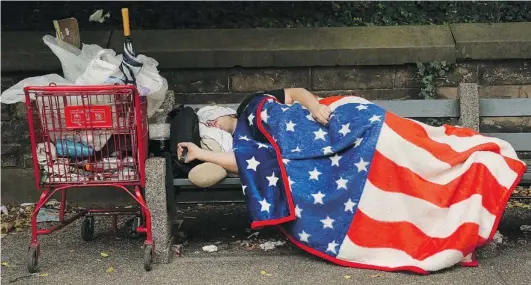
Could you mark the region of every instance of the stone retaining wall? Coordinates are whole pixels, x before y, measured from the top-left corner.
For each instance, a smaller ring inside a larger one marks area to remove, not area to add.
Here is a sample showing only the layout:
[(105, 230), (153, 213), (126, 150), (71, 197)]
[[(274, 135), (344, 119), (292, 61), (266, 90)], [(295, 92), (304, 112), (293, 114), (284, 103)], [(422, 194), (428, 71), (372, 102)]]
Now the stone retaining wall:
[[(245, 40), (245, 35), (256, 31), (233, 31), (227, 30), (217, 33), (211, 30), (203, 31), (165, 31), (179, 38), (172, 51), (171, 44), (160, 42), (172, 40), (161, 31), (148, 42), (146, 38), (149, 33), (133, 34), (139, 51), (157, 59), (161, 65), (161, 74), (169, 81), (169, 88), (175, 92), (176, 103), (197, 103), (207, 101), (221, 103), (237, 103), (250, 92), (287, 87), (303, 87), (323, 96), (339, 94), (357, 94), (369, 99), (418, 99), (423, 83), (417, 72), (416, 62), (446, 61), (453, 65), (449, 73), (435, 80), (437, 98), (456, 98), (457, 86), (460, 82), (477, 83), (480, 87), (480, 96), (484, 98), (531, 98), (531, 23), (487, 25), (478, 24), (412, 28), (403, 26), (403, 33), (396, 27), (381, 33), (390, 37), (397, 33), (403, 37), (396, 48), (402, 52), (393, 51), (394, 57), (378, 56), (387, 53), (393, 45), (391, 41), (377, 42), (378, 28), (341, 28), (336, 30), (322, 29), (303, 29), (307, 37), (317, 34), (331, 41), (339, 39), (342, 32), (349, 41), (340, 43), (327, 42), (320, 40), (302, 39), (307, 46), (298, 47), (288, 39), (296, 35), (292, 30), (285, 34), (283, 30), (262, 31)], [(1, 134), (2, 200), (35, 199), (29, 136), (24, 103), (9, 105), (1, 104)], [(31, 41), (34, 46), (16, 49), (14, 44), (4, 45), (4, 39), (16, 39), (2, 32), (2, 91), (27, 77), (56, 72), (60, 73), (60, 65), (49, 50), (38, 46), (39, 34), (31, 33), (33, 37), (18, 37), (18, 41)], [(510, 118), (490, 118), (481, 120), (481, 132), (531, 132), (531, 118), (518, 119)], [(117, 46), (122, 37), (110, 31), (102, 37), (92, 33), (86, 37), (104, 45), (106, 36), (108, 46)], [(294, 57), (290, 63), (304, 63), (306, 56), (313, 61), (313, 65), (301, 64), (288, 64), (280, 59)], [(237, 36), (241, 39), (242, 59), (237, 57), (238, 43), (230, 40)], [(324, 57), (340, 45), (344, 48), (331, 58)], [(356, 40), (363, 35), (368, 38), (364, 46)], [(370, 58), (365, 60), (358, 54), (371, 54)], [(161, 46), (150, 46), (149, 42), (161, 43)], [(87, 199), (91, 194), (83, 194), (79, 199)], [(263, 49), (257, 42), (268, 45), (268, 49)], [(198, 66), (193, 67), (193, 59), (198, 59)], [(423, 37), (416, 35), (420, 31), (427, 33)], [(28, 60), (22, 55), (32, 53)], [(371, 42), (376, 46), (372, 49), (367, 42)], [(489, 35), (489, 39), (478, 35), (482, 34)], [(225, 60), (219, 61), (222, 55), (226, 56)], [(283, 47), (281, 40), (288, 41)], [(505, 48), (507, 53), (499, 52)], [(185, 60), (175, 58), (189, 57)], [(213, 41), (211, 35), (217, 35)]]

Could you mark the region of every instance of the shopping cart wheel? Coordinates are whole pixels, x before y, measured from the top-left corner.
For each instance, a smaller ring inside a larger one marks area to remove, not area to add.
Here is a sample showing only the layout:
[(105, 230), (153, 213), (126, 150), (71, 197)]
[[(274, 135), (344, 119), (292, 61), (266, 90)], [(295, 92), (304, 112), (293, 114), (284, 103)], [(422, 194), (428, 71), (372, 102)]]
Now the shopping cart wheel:
[(152, 246), (150, 245), (145, 245), (144, 252), (144, 267), (146, 271), (150, 271), (152, 270), (153, 260), (153, 253)]
[(30, 247), (28, 251), (27, 260), (27, 268), (30, 274), (31, 273), (36, 273), (38, 270), (38, 255), (37, 248), (33, 247)]
[(94, 217), (90, 216), (87, 216), (83, 221), (81, 227), (81, 235), (83, 240), (86, 241), (92, 241), (94, 236), (94, 226), (95, 222)]

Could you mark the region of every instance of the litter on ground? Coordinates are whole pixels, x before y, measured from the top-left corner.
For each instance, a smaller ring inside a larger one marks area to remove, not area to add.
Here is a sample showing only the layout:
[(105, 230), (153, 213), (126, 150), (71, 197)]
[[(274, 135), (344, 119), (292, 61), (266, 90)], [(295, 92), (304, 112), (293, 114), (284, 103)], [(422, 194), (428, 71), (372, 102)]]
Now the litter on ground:
[(203, 251), (208, 252), (216, 252), (218, 251), (218, 247), (215, 245), (207, 245), (209, 246), (204, 246), (202, 249)]
[(274, 250), (276, 247), (281, 246), (282, 246), (286, 243), (283, 241), (267, 241), (267, 242), (260, 244), (260, 248), (265, 251)]

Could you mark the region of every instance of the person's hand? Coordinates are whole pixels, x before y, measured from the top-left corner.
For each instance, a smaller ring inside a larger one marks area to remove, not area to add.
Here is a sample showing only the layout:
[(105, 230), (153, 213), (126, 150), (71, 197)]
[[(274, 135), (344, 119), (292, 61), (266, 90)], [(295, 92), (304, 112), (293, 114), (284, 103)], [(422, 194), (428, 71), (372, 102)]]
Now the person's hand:
[(324, 125), (328, 124), (329, 119), (332, 112), (331, 111), (329, 107), (329, 106), (324, 105), (321, 104), (317, 105), (312, 109), (310, 111), (314, 119), (320, 123)]
[(201, 156), (203, 151), (203, 149), (199, 148), (196, 144), (189, 142), (183, 142), (178, 144), (177, 155), (179, 160), (180, 160), (183, 153), (184, 148), (187, 148), (187, 155), (184, 163), (188, 163), (197, 159), (201, 160)]

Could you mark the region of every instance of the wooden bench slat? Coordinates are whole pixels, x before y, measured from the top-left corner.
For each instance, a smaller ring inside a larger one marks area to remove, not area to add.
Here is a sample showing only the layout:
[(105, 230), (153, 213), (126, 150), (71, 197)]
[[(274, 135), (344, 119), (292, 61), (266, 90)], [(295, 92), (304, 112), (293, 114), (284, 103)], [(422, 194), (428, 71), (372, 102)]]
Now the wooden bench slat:
[[(531, 183), (531, 172), (525, 172), (520, 182), (523, 183)], [(527, 166), (530, 167), (531, 167), (531, 166)]]
[(516, 151), (531, 151), (531, 133), (483, 133), (484, 135), (498, 138), (506, 141), (511, 144)]
[(440, 100), (373, 100), (374, 103), (399, 116), (411, 118), (455, 118), (459, 117), (459, 105), (458, 100), (442, 99)]
[[(439, 100), (374, 100), (372, 102), (396, 114), (396, 115), (411, 118), (455, 118), (459, 117), (459, 104), (457, 100), (445, 99)], [(184, 104), (198, 110), (199, 109), (210, 104)], [(239, 104), (219, 104), (219, 105), (231, 108), (235, 110), (238, 108)]]
[(480, 117), (518, 117), (531, 116), (531, 99), (527, 98), (528, 99), (480, 99)]

